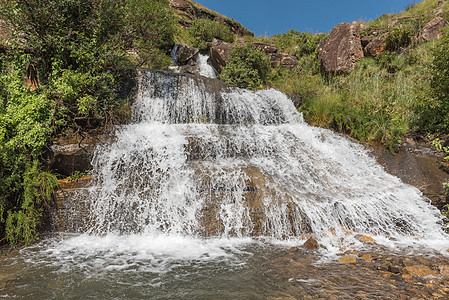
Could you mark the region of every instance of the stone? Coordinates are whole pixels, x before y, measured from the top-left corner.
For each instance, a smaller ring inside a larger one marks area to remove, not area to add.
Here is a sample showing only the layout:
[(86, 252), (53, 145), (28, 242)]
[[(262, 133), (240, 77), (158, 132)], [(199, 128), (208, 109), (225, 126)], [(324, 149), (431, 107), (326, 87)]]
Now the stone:
[(369, 236), (364, 235), (360, 237), (360, 241), (366, 243), (374, 243), (374, 239), (373, 238)]
[(368, 262), (370, 262), (372, 259), (372, 255), (368, 254), (365, 254), (360, 257), (360, 258)]
[(181, 73), (192, 74), (199, 74), (200, 71), (199, 66), (195, 65), (184, 65), (179, 68), (179, 72)]
[(423, 41), (428, 41), (436, 39), (440, 39), (442, 38), (442, 34), (441, 29), (448, 25), (448, 22), (444, 19), (440, 17), (436, 17), (428, 23), (426, 25), (422, 30), (420, 35), (420, 39)]
[(82, 188), (87, 186), (91, 183), (93, 178), (92, 175), (86, 175), (74, 180), (73, 180), (69, 178), (58, 180), (61, 189), (69, 189)]
[(365, 48), (364, 51), (364, 55), (367, 56), (376, 57), (384, 51), (384, 44), (387, 34), (384, 34), (384, 35), (377, 37), (370, 42)]
[(317, 250), (319, 248), (319, 244), (318, 243), (314, 237), (310, 237), (302, 246), (304, 248), (308, 250)]
[(357, 262), (357, 261), (356, 257), (350, 255), (346, 255), (341, 257), (337, 260), (337, 261), (342, 264), (356, 264)]
[(199, 52), (200, 51), (196, 48), (185, 45), (181, 45), (178, 49), (177, 54), (176, 52), (176, 57), (178, 64), (182, 66), (188, 64), (188, 62), (194, 58)]
[(356, 63), (364, 56), (359, 31), (360, 33), (361, 24), (357, 22), (351, 23), (341, 23), (332, 29), (331, 33), (319, 43), (318, 50), (319, 48), (318, 56), (322, 70), (326, 73), (348, 73), (354, 69)]
[(225, 42), (220, 42), (218, 43), (214, 43), (211, 48), (210, 51), (210, 63), (213, 68), (220, 73), (221, 73), (226, 65), (226, 64), (229, 59), (231, 50), (235, 47), (233, 44)]
[(404, 274), (408, 274), (417, 277), (425, 277), (429, 276), (438, 277), (438, 275), (431, 269), (427, 266), (423, 265), (417, 265), (413, 266), (409, 266), (402, 269), (402, 273)]

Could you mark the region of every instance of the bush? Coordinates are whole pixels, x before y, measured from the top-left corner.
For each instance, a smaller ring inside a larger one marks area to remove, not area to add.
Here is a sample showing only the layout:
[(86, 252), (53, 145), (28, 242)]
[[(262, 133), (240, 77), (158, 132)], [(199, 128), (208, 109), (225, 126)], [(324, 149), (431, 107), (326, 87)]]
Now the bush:
[(248, 44), (242, 47), (237, 47), (232, 50), (230, 54), (230, 58), (223, 71), (219, 76), (221, 80), (230, 84), (243, 88), (252, 89), (263, 88), (267, 81), (267, 77), (270, 70), (270, 58), (264, 53), (255, 49), (252, 44)]
[(216, 38), (230, 43), (234, 42), (235, 38), (228, 27), (222, 24), (217, 21), (212, 21), (208, 19), (197, 19), (188, 30), (191, 36), (194, 38), (192, 46), (202, 50), (208, 49), (211, 44), (213, 39)]
[(435, 44), (433, 51), (433, 59), (431, 69), (431, 95), (423, 95), (416, 109), (420, 115), (419, 126), (423, 129), (433, 132), (445, 133), (449, 133), (449, 31), (445, 30), (443, 34), (443, 38)]
[(402, 25), (401, 26), (392, 28), (389, 32), (386, 38), (385, 37), (384, 46), (385, 50), (395, 52), (399, 51), (404, 48), (408, 47), (411, 43), (412, 31), (410, 26)]
[[(131, 62), (127, 53), (132, 52), (135, 65), (161, 68), (169, 64), (168, 53), (173, 43), (174, 23), (168, 5), (168, 0), (129, 0), (125, 1), (105, 0), (7, 0), (0, 3), (0, 17), (13, 27), (14, 39), (9, 40), (10, 46), (0, 56), (0, 245), (6, 241), (11, 245), (28, 244), (37, 238), (36, 234), (57, 183), (55, 176), (45, 171), (40, 159), (49, 142), (67, 126), (85, 129), (110, 123), (125, 105), (127, 100), (119, 96), (121, 81), (126, 67)], [(23, 81), (24, 72), (34, 83), (33, 89), (26, 87)]]

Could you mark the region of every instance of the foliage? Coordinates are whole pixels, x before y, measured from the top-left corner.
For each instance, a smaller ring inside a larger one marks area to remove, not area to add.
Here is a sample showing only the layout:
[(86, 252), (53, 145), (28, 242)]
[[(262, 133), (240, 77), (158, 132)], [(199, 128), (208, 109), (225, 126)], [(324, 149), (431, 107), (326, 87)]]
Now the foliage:
[(242, 47), (235, 47), (230, 54), (230, 58), (223, 71), (220, 75), (220, 79), (228, 83), (242, 88), (253, 89), (262, 88), (264, 84), (266, 84), (268, 74), (270, 70), (270, 58), (264, 53), (255, 49), (252, 44), (248, 44)]
[(399, 51), (404, 48), (405, 48), (410, 45), (412, 36), (412, 32), (410, 27), (408, 26), (402, 25), (397, 27), (393, 27), (389, 32), (385, 39), (384, 44), (384, 46), (385, 50), (390, 51)]
[(69, 181), (75, 181), (83, 177), (84, 176), (91, 174), (91, 170), (81, 171), (76, 170), (72, 175), (68, 177)]
[(449, 34), (448, 30), (445, 30), (442, 39), (436, 43), (433, 51), (433, 60), (431, 66), (431, 91), (427, 94), (422, 96), (422, 100), (417, 103), (416, 110), (420, 113), (421, 117), (418, 122), (418, 124), (422, 129), (427, 131), (445, 133), (449, 132)]
[(313, 54), (316, 52), (318, 44), (326, 35), (322, 34), (315, 35), (311, 33), (301, 33), (297, 31), (290, 29), (287, 33), (274, 35), (274, 36), (268, 39), (263, 39), (264, 41), (269, 42), (275, 44), (278, 48), (280, 52), (287, 52), (299, 58)]
[[(8, 41), (8, 47), (0, 56), (0, 244), (7, 242), (11, 245), (27, 244), (36, 239), (38, 230), (52, 197), (51, 193), (57, 185), (56, 177), (45, 171), (41, 158), (52, 138), (68, 126), (81, 130), (91, 127), (114, 123), (126, 106), (127, 99), (120, 96), (120, 88), (126, 68), (130, 65), (157, 67), (163, 68), (169, 64), (168, 52), (173, 43), (174, 21), (168, 6), (168, 0), (128, 0), (124, 1), (102, 0), (5, 0), (0, 3), (0, 17), (11, 26), (14, 38)], [(24, 85), (24, 76), (31, 82), (31, 87)]]
[(229, 28), (223, 24), (216, 21), (212, 21), (208, 19), (197, 19), (188, 30), (189, 34), (193, 37), (193, 42), (192, 46), (202, 50), (208, 49), (211, 44), (213, 39), (216, 38), (230, 43), (234, 42), (235, 37), (231, 32)]

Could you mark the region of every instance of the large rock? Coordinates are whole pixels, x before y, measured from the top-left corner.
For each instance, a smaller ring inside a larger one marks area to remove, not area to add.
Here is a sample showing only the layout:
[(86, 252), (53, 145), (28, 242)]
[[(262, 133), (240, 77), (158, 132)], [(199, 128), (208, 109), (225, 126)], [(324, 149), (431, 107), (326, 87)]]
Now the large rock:
[(445, 19), (444, 19), (440, 17), (436, 17), (431, 21), (422, 29), (420, 37), (422, 41), (428, 41), (442, 38), (442, 34), (441, 29), (449, 24), (448, 23)]
[(361, 27), (361, 24), (357, 22), (351, 23), (342, 23), (337, 25), (326, 38), (319, 43), (319, 51), (318, 55), (321, 65), (323, 71), (327, 73), (348, 73), (354, 69), (356, 63), (364, 56), (359, 32)]
[(220, 73), (221, 73), (226, 65), (226, 64), (230, 57), (230, 53), (233, 48), (235, 47), (233, 44), (225, 42), (220, 41), (220, 42), (216, 41), (218, 42), (213, 43), (211, 48), (210, 51), (210, 59), (209, 61), (213, 68)]
[(177, 48), (176, 57), (177, 63), (182, 66), (188, 64), (188, 62), (195, 58), (195, 57), (199, 52), (200, 51), (196, 48), (185, 45), (180, 45), (178, 49)]
[(364, 52), (365, 56), (367, 56), (376, 57), (384, 51), (384, 44), (387, 34), (385, 34), (375, 38), (365, 47)]

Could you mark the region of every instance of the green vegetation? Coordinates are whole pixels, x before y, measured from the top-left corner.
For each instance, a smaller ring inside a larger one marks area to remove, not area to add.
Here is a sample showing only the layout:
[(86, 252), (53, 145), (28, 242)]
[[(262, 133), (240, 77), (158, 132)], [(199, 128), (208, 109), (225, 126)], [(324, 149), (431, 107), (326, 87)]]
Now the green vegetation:
[(236, 47), (231, 51), (229, 60), (224, 70), (220, 75), (220, 79), (230, 84), (243, 88), (251, 89), (262, 88), (266, 83), (268, 73), (270, 70), (270, 58), (264, 53), (255, 49), (252, 44), (248, 44), (242, 47)]
[(192, 41), (191, 45), (201, 50), (205, 50), (209, 48), (214, 38), (222, 40), (226, 42), (233, 43), (235, 38), (228, 27), (217, 21), (213, 21), (206, 19), (197, 19), (188, 29), (188, 33), (190, 34)]
[(124, 1), (102, 0), (5, 0), (0, 3), (0, 17), (10, 25), (13, 38), (3, 42), (7, 47), (0, 55), (0, 246), (6, 243), (13, 246), (31, 243), (35, 240), (46, 209), (52, 201), (52, 194), (58, 183), (55, 175), (46, 171), (41, 159), (49, 142), (67, 127), (72, 127), (78, 130), (114, 123), (121, 118), (126, 118), (127, 99), (119, 96), (125, 70), (131, 66), (142, 66), (156, 68), (166, 68), (170, 62), (168, 54), (172, 47), (175, 30), (174, 18), (168, 7), (168, 0), (130, 0)]

